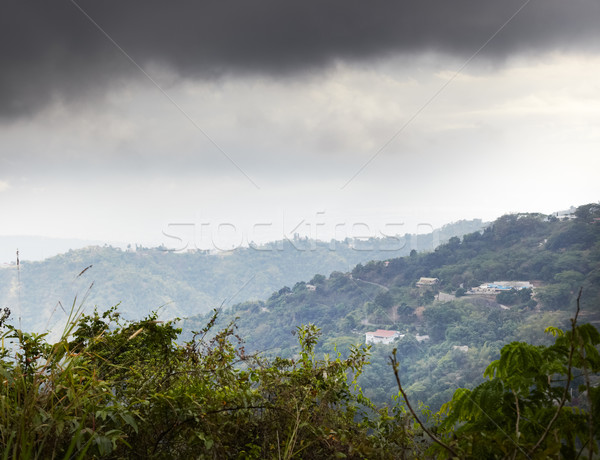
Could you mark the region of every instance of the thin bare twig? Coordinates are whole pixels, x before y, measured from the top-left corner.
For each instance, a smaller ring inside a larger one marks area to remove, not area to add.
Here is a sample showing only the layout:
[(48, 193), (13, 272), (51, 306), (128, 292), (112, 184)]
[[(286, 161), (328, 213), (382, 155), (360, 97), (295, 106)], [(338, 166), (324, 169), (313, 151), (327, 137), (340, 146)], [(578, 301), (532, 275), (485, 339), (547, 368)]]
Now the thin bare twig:
[(593, 411), (594, 407), (592, 400), (591, 393), (591, 384), (588, 370), (584, 360), (584, 370), (586, 390), (588, 400), (590, 407), (589, 406), (588, 418), (589, 440), (590, 444), (589, 453), (589, 460), (592, 460), (595, 446), (593, 432), (594, 434), (594, 415)]
[(567, 381), (560, 401), (556, 411), (540, 438), (534, 446), (529, 452), (530, 457), (539, 448), (546, 438), (550, 431), (550, 430), (560, 414), (566, 401), (572, 378), (572, 373), (573, 357), (575, 349), (575, 343), (576, 325), (580, 309), (580, 300), (582, 293), (582, 288), (580, 288), (576, 303), (576, 312), (574, 318), (571, 319), (571, 336), (567, 370)]
[[(515, 428), (517, 444), (520, 437), (519, 429), (520, 419), (520, 412), (518, 396), (515, 390), (513, 389), (512, 389), (515, 399), (515, 404), (517, 416), (516, 421)], [(515, 449), (513, 456), (513, 460), (515, 459), (518, 451), (518, 443), (517, 445), (517, 449)]]
[(438, 444), (451, 453), (453, 457), (458, 457), (458, 455), (450, 446), (445, 443), (429, 430), (421, 421), (412, 407), (406, 394), (401, 384), (398, 370), (399, 364), (396, 357), (396, 349), (394, 349), (391, 357), (390, 355), (390, 360), (393, 367), (393, 370), (399, 390), (409, 410), (417, 422), (423, 430), (434, 442)]

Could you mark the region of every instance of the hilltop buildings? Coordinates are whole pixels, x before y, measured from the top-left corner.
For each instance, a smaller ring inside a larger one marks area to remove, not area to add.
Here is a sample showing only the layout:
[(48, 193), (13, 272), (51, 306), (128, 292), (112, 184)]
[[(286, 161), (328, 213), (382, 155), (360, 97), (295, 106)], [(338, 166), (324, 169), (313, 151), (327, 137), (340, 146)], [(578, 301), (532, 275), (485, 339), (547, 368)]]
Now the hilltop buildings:
[(365, 332), (365, 344), (377, 344), (381, 343), (388, 344), (392, 343), (395, 339), (404, 337), (404, 334), (401, 335), (399, 331), (378, 329), (373, 332)]

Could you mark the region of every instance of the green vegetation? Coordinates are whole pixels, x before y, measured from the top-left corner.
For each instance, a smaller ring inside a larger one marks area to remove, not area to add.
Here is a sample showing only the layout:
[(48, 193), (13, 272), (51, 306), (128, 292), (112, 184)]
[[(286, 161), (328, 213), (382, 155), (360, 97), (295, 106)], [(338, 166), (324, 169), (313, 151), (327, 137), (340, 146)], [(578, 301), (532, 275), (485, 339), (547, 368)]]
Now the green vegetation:
[(115, 308), (101, 313), (74, 317), (61, 339), (50, 345), (43, 336), (28, 334), (6, 324), (8, 311), (1, 317), (3, 342), (13, 342), (0, 355), (0, 445), (4, 458), (238, 458), (242, 459), (283, 458), (417, 458), (514, 459), (571, 458), (588, 453), (590, 459), (598, 452), (600, 392), (596, 384), (600, 370), (600, 334), (591, 324), (577, 325), (577, 313), (569, 331), (549, 327), (556, 340), (552, 346), (536, 346), (517, 341), (503, 347), (499, 360), (492, 362), (484, 373), (489, 380), (472, 390), (458, 389), (437, 415), (423, 421), (410, 403), (400, 382), (397, 350), (393, 350), (388, 374), (394, 373), (404, 404), (398, 400), (391, 409), (376, 409), (361, 391), (356, 379), (368, 365), (368, 347), (351, 347), (347, 356), (318, 358), (315, 350), (320, 332), (314, 324), (297, 328), (299, 346), (293, 358), (266, 360), (246, 353), (232, 324), (208, 337), (216, 321), (216, 315), (182, 347), (174, 342), (180, 331), (171, 322), (161, 323), (154, 314), (139, 322), (123, 322)]
[[(578, 458), (586, 450), (591, 460), (598, 451), (599, 429), (595, 416), (600, 408), (600, 387), (591, 384), (591, 375), (600, 372), (600, 332), (590, 324), (578, 325), (577, 321), (580, 310), (580, 290), (575, 317), (571, 321), (571, 330), (565, 331), (551, 326), (547, 331), (557, 338), (552, 346), (535, 346), (525, 342), (513, 342), (503, 347), (499, 359), (491, 362), (483, 374), (489, 379), (472, 390), (461, 388), (454, 393), (452, 400), (442, 406), (440, 414), (445, 417), (438, 427), (443, 439), (432, 437), (442, 458), (449, 452), (461, 458), (499, 458)], [(399, 389), (410, 407), (399, 378), (395, 351), (392, 360)], [(574, 396), (571, 384), (579, 380), (578, 391)]]
[[(396, 383), (388, 371), (387, 358), (395, 346), (402, 353), (401, 370), (408, 394), (436, 411), (450, 398), (457, 387), (472, 388), (483, 381), (482, 375), (487, 363), (499, 357), (502, 346), (514, 341), (526, 341), (535, 345), (550, 345), (550, 338), (541, 332), (548, 323), (564, 328), (569, 326), (569, 317), (579, 287), (583, 286), (581, 321), (599, 324), (600, 284), (600, 225), (593, 218), (565, 220), (549, 219), (539, 213), (502, 216), (485, 230), (452, 239), (432, 252), (357, 265), (350, 273), (334, 272), (281, 288), (264, 301), (245, 302), (223, 310), (221, 317), (224, 324), (235, 319), (248, 350), (270, 356), (291, 357), (294, 352), (293, 328), (299, 324), (313, 323), (322, 328), (324, 339), (316, 349), (322, 353), (332, 353), (336, 344), (339, 349), (365, 341), (365, 332), (379, 329), (398, 330), (405, 336), (392, 345), (376, 345), (372, 351), (371, 364), (358, 379), (364, 392), (377, 406), (391, 405)], [(496, 280), (521, 280), (534, 282), (535, 288), (488, 295), (471, 295), (468, 290), (483, 283)], [(200, 327), (208, 318), (200, 316), (187, 319), (183, 324), (183, 331)], [(439, 278), (439, 283), (433, 286), (416, 287), (419, 277)], [(584, 242), (564, 236), (585, 225)], [(429, 336), (429, 340), (417, 341), (416, 336)]]
[(538, 303), (534, 300), (532, 300), (532, 289), (528, 288), (518, 290), (513, 288), (509, 291), (503, 291), (496, 295), (496, 301), (501, 304), (511, 306), (520, 306), (535, 307)]
[[(64, 324), (66, 305), (77, 293), (85, 292), (93, 282), (94, 286), (88, 294), (88, 304), (104, 307), (121, 303), (121, 315), (133, 320), (145, 317), (150, 311), (160, 308), (160, 318), (167, 319), (207, 313), (216, 305), (266, 298), (276, 289), (303, 279), (310, 279), (317, 271), (347, 270), (358, 263), (408, 255), (411, 249), (431, 250), (451, 237), (474, 231), (483, 227), (481, 220), (471, 220), (447, 225), (429, 234), (362, 240), (322, 242), (303, 238), (275, 242), (258, 248), (240, 248), (229, 252), (210, 254), (205, 251), (172, 252), (162, 248), (137, 248), (127, 251), (111, 247), (90, 247), (73, 251), (39, 262), (22, 262), (18, 274), (16, 267), (0, 268), (0, 305), (9, 305), (15, 317), (20, 317), (22, 327), (42, 333), (57, 324)], [(82, 276), (76, 275), (89, 266)]]
[[(560, 220), (537, 214), (503, 216), (484, 231), (453, 238), (432, 252), (356, 265), (350, 273), (313, 274), (276, 290), (265, 301), (248, 301), (204, 315), (162, 323), (155, 312), (143, 320), (125, 321), (115, 308), (71, 319), (63, 336), (50, 344), (46, 335), (27, 334), (3, 320), (3, 348), (0, 373), (0, 440), (5, 458), (134, 458), (448, 458), (489, 459), (598, 458), (600, 395), (599, 315), (600, 293), (600, 206), (586, 205), (578, 208), (573, 219)], [(534, 288), (475, 293), (471, 288), (497, 280), (531, 281)], [(397, 330), (403, 336), (391, 344), (364, 346), (365, 332), (377, 329)]]
[(154, 314), (139, 322), (123, 322), (114, 308), (104, 312), (76, 318), (56, 344), (47, 344), (44, 336), (27, 334), (9, 325), (3, 324), (2, 342), (12, 342), (12, 347), (3, 348), (0, 364), (0, 449), (5, 458), (253, 458), (389, 458), (389, 452), (416, 455), (420, 448), (414, 443), (419, 435), (400, 407), (393, 412), (377, 411), (356, 385), (355, 379), (367, 363), (368, 351), (365, 347), (352, 347), (347, 358), (339, 356), (318, 358), (314, 351), (320, 331), (313, 324), (297, 328), (300, 347), (296, 358), (268, 361), (245, 353), (231, 325), (206, 338), (214, 325), (215, 317), (187, 343), (179, 347), (174, 340), (180, 331), (171, 322), (161, 323)]

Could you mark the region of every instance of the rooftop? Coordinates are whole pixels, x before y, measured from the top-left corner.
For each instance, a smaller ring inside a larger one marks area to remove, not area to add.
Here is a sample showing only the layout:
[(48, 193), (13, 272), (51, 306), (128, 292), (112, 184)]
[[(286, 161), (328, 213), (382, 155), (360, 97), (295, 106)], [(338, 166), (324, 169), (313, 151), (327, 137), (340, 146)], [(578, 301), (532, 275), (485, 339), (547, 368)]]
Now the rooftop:
[(390, 330), (385, 330), (379, 329), (374, 332), (366, 332), (366, 334), (369, 334), (375, 337), (393, 337), (399, 333), (398, 331)]

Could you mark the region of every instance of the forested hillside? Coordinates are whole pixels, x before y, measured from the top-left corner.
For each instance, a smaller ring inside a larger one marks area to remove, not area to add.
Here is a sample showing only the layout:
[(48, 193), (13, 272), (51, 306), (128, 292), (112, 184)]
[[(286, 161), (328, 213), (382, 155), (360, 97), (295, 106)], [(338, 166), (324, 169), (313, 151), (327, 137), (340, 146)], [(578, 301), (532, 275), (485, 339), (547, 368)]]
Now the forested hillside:
[[(350, 273), (334, 272), (280, 288), (265, 301), (246, 302), (181, 322), (159, 320), (155, 313), (136, 321), (123, 320), (117, 307), (82, 315), (83, 308), (71, 311), (71, 320), (57, 341), (51, 342), (45, 334), (30, 334), (15, 327), (9, 308), (0, 312), (2, 347), (0, 355), (0, 443), (7, 458), (341, 458), (530, 459), (596, 457), (600, 432), (600, 334), (594, 324), (599, 323), (600, 205), (578, 207), (575, 218), (561, 221), (536, 214), (503, 216), (483, 231), (455, 238), (431, 252), (357, 265)], [(380, 328), (403, 335), (388, 344), (364, 345), (365, 332)], [(527, 287), (507, 289), (509, 282), (521, 281)]]
[[(402, 373), (409, 393), (437, 410), (459, 386), (471, 387), (482, 380), (482, 372), (488, 362), (498, 357), (502, 346), (514, 340), (524, 340), (535, 343), (548, 343), (549, 338), (542, 333), (546, 326), (567, 327), (579, 286), (583, 288), (581, 321), (598, 322), (600, 298), (600, 208), (597, 204), (578, 207), (573, 219), (560, 220), (539, 214), (504, 215), (483, 231), (452, 239), (432, 252), (358, 265), (350, 272), (335, 271), (327, 276), (321, 274), (278, 290), (265, 301), (241, 303), (221, 312), (221, 321), (225, 324), (237, 317), (239, 335), (246, 340), (246, 349), (290, 358), (298, 353), (292, 333), (296, 325), (314, 323), (323, 330), (323, 339), (318, 350), (332, 352), (335, 345), (342, 351), (352, 344), (365, 342), (365, 332), (378, 329), (397, 330), (405, 336), (391, 345), (374, 345), (372, 363), (359, 379), (366, 394), (380, 404), (389, 403), (396, 392), (394, 379), (386, 360), (394, 346), (399, 349)], [(534, 288), (483, 295), (469, 294), (470, 288), (498, 280), (521, 280), (533, 282)], [(206, 316), (184, 321), (184, 330), (195, 329), (206, 321)], [(420, 277), (438, 278), (437, 284), (427, 287), (415, 286)]]
[(20, 315), (22, 327), (42, 331), (64, 320), (73, 300), (78, 295), (78, 302), (87, 295), (85, 305), (90, 308), (97, 305), (103, 309), (121, 303), (121, 313), (130, 319), (138, 319), (161, 306), (160, 317), (164, 319), (205, 313), (216, 305), (228, 305), (249, 299), (264, 299), (281, 286), (312, 277), (316, 271), (347, 270), (358, 263), (408, 254), (412, 250), (430, 250), (454, 236), (472, 232), (485, 226), (480, 220), (471, 220), (447, 225), (429, 234), (362, 240), (352, 240), (324, 242), (300, 238), (275, 242), (256, 248), (240, 248), (232, 251), (214, 254), (198, 251), (180, 253), (158, 248), (136, 248), (126, 252), (118, 248), (97, 246), (71, 251), (40, 262), (22, 261), (18, 272), (16, 265), (0, 268), (0, 306), (10, 306), (16, 321)]
[(299, 347), (294, 357), (266, 359), (259, 354), (248, 354), (231, 324), (215, 330), (215, 314), (185, 343), (175, 343), (181, 330), (153, 315), (136, 322), (123, 321), (116, 309), (84, 316), (76, 312), (58, 340), (49, 343), (45, 335), (29, 334), (7, 323), (11, 312), (5, 308), (0, 316), (0, 335), (3, 345), (0, 354), (0, 445), (4, 458), (96, 458), (307, 459), (338, 458), (361, 459), (502, 459), (593, 458), (598, 451), (600, 392), (597, 382), (600, 375), (600, 332), (590, 324), (579, 324), (580, 298), (578, 294), (570, 328), (549, 327), (545, 332), (554, 337), (546, 347), (515, 341), (503, 347), (497, 360), (485, 362), (484, 381), (473, 389), (457, 388), (435, 416), (406, 396), (402, 350), (391, 350), (389, 370), (395, 377), (398, 395), (387, 409), (375, 406), (357, 384), (363, 371), (369, 369), (369, 349), (363, 345), (349, 348), (346, 358), (316, 352), (321, 330), (313, 324), (295, 328)]

